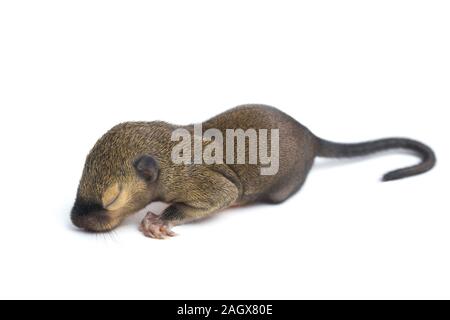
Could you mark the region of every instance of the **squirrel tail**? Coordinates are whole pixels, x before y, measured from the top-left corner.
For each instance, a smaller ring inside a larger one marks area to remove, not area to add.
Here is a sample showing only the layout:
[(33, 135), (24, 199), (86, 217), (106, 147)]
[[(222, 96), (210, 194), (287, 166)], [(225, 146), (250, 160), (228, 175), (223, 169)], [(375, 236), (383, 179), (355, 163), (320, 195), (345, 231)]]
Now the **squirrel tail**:
[(390, 149), (406, 149), (415, 152), (422, 160), (419, 164), (412, 166), (395, 170), (385, 174), (382, 179), (384, 181), (388, 181), (400, 179), (424, 173), (432, 169), (436, 163), (436, 156), (432, 149), (428, 146), (418, 141), (404, 138), (390, 138), (358, 143), (353, 143), (349, 144), (345, 143), (337, 143), (317, 138), (318, 142), (318, 152), (316, 156), (330, 158), (346, 158), (362, 156)]

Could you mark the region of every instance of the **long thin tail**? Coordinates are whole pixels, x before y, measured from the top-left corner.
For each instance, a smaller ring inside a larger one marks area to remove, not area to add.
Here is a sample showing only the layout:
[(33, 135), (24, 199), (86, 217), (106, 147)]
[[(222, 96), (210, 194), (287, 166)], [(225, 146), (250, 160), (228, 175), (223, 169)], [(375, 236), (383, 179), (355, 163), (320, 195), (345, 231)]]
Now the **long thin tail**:
[(424, 173), (430, 170), (435, 166), (436, 158), (432, 149), (426, 145), (418, 141), (404, 138), (390, 138), (360, 143), (349, 144), (335, 143), (318, 138), (318, 151), (317, 155), (320, 157), (339, 158), (344, 158), (362, 156), (390, 149), (406, 149), (411, 150), (418, 154), (422, 160), (419, 164), (409, 167), (403, 168), (389, 172), (383, 176), (382, 180), (387, 181), (400, 179)]

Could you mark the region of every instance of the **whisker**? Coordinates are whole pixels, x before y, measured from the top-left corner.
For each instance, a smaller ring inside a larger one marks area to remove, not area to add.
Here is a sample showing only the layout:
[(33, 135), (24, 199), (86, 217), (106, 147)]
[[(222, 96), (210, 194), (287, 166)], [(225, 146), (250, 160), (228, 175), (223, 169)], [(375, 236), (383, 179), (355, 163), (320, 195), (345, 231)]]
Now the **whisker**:
[[(106, 228), (106, 226), (101, 220), (100, 223), (102, 230), (105, 230)], [(101, 232), (103, 238), (106, 243), (107, 239), (105, 233), (106, 232)]]
[(116, 235), (117, 235), (115, 231), (109, 223), (108, 222), (107, 226), (110, 231), (108, 233), (112, 241), (113, 240), (114, 242), (118, 242), (117, 241)]

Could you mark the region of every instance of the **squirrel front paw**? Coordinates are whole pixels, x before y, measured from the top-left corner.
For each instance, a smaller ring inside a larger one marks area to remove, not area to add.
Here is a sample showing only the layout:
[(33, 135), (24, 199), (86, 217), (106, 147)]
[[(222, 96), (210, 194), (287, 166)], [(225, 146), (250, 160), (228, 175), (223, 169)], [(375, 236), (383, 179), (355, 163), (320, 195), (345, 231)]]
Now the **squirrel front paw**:
[(160, 216), (157, 215), (152, 212), (148, 212), (144, 219), (142, 221), (139, 230), (147, 237), (158, 239), (165, 239), (169, 237), (173, 237), (177, 234), (170, 230), (170, 226), (167, 222), (163, 221)]

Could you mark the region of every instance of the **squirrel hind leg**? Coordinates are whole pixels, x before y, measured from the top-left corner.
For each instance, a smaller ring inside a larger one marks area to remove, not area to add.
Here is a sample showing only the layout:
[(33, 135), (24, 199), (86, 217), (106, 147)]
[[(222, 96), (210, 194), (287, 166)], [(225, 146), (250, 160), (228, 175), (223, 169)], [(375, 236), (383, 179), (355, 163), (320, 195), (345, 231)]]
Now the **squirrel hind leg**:
[(263, 202), (271, 204), (279, 204), (285, 201), (289, 198), (294, 194), (300, 190), (304, 183), (305, 179), (298, 180), (298, 176), (290, 179), (290, 181), (283, 181), (274, 188), (267, 194), (263, 198)]

